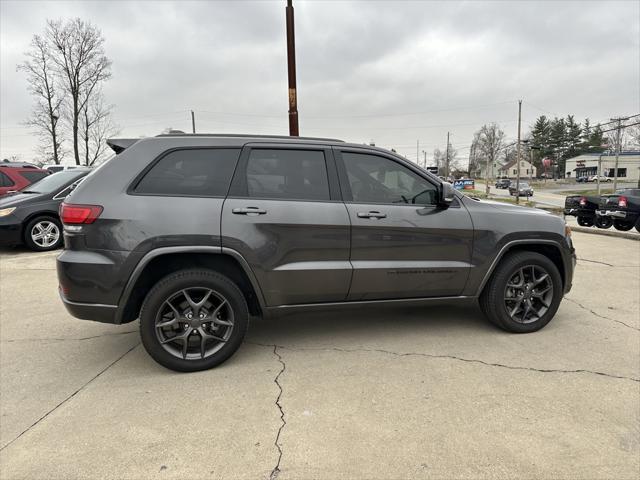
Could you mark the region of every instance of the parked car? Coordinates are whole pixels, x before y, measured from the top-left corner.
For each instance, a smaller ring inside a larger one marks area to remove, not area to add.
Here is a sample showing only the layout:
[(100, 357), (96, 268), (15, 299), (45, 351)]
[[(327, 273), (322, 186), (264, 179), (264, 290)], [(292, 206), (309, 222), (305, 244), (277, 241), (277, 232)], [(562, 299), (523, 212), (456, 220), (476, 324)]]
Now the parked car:
[[(598, 181), (598, 176), (596, 175), (592, 175), (588, 177), (587, 178), (586, 182), (590, 182), (594, 183)], [(601, 174), (600, 179), (600, 181), (601, 183), (606, 182), (610, 182), (613, 180), (609, 177), (603, 176)]]
[[(533, 188), (526, 182), (521, 181), (519, 184), (518, 196), (533, 196)], [(515, 182), (512, 182), (510, 186), (508, 187), (510, 195), (516, 196), (517, 187)]]
[(617, 230), (626, 231), (630, 230), (635, 227), (638, 232), (640, 232), (640, 189), (636, 188), (618, 189), (614, 194), (604, 195), (600, 197), (599, 205), (596, 214), (599, 219), (602, 218), (613, 219), (613, 225)]
[(580, 176), (582, 177), (577, 177), (576, 180), (577, 183), (584, 183), (588, 182), (588, 176)]
[(84, 169), (88, 168), (86, 167), (75, 165), (50, 164), (52, 165), (44, 165), (42, 168), (52, 173), (56, 173), (62, 171), (76, 169), (81, 168), (79, 169)]
[(238, 349), (247, 331), (249, 316), (268, 316), (284, 312), (352, 307), (419, 304), (437, 300), (477, 299), (488, 320), (507, 331), (523, 333), (539, 330), (553, 318), (564, 294), (570, 290), (576, 258), (569, 231), (563, 219), (540, 210), (469, 198), (397, 154), (383, 149), (328, 139), (295, 137), (171, 134), (137, 140), (112, 140), (108, 142), (119, 153), (86, 178), (61, 204), (66, 249), (56, 258), (61, 298), (70, 313), (79, 318), (123, 325), (139, 318), (143, 347), (160, 364), (178, 371), (204, 370), (224, 362)]
[(510, 179), (497, 179), (495, 183), (495, 188), (498, 189), (507, 189), (511, 186), (511, 182), (512, 183)]
[(0, 199), (0, 246), (10, 246), (22, 244), (35, 251), (44, 251), (51, 250), (61, 247), (63, 241), (61, 224), (58, 212), (59, 205), (72, 189), (91, 170), (78, 168), (57, 173), (48, 176), (15, 194), (8, 195)]
[(6, 164), (0, 163), (0, 189), (0, 197), (12, 192), (20, 190), (31, 184), (40, 180), (50, 174), (50, 172), (35, 167), (7, 166)]
[(599, 228), (607, 229), (613, 225), (613, 221), (611, 217), (603, 216), (597, 216), (595, 211), (599, 208), (600, 196), (570, 195), (565, 198), (565, 203), (564, 214), (577, 217), (577, 223), (581, 226), (591, 227), (595, 225)]

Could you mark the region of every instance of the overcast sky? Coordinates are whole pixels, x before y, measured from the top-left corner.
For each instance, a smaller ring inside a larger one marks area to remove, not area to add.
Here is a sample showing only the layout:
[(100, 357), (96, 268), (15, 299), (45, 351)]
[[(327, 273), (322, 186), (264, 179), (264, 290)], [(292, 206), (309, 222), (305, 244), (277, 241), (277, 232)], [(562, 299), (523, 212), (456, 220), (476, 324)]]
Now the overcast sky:
[[(298, 89), (301, 135), (334, 137), (356, 142), (375, 141), (377, 145), (395, 149), (415, 160), (417, 139), (430, 160), (435, 147), (445, 148), (447, 131), (460, 156), (466, 159), (473, 132), (486, 122), (497, 121), (511, 139), (517, 132), (517, 99), (523, 98), (523, 129), (527, 129), (540, 113), (549, 116), (573, 113), (579, 120), (606, 121), (612, 116), (640, 113), (640, 1), (435, 2), (427, 1), (295, 1)], [(16, 71), (33, 34), (43, 31), (46, 19), (81, 17), (100, 27), (106, 40), (106, 52), (113, 62), (111, 78), (104, 89), (108, 102), (115, 105), (115, 120), (124, 136), (156, 135), (167, 127), (190, 131), (190, 109), (195, 110), (198, 132), (288, 134), (285, 17), (284, 1), (180, 1), (106, 2), (0, 1), (1, 12), (1, 131), (0, 158), (18, 154), (26, 162), (34, 157), (36, 138), (20, 124), (28, 117), (32, 101), (26, 90), (24, 74)]]

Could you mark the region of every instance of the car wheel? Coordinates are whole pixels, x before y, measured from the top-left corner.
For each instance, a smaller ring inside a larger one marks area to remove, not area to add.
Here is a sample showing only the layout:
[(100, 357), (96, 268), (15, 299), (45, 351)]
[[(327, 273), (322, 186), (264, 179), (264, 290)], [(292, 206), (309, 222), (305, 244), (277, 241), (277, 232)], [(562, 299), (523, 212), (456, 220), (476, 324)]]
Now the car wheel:
[(48, 216), (43, 216), (32, 219), (27, 224), (24, 231), (24, 241), (28, 248), (35, 251), (50, 251), (61, 247), (63, 242), (62, 227), (60, 221), (56, 218)]
[(175, 371), (186, 372), (206, 370), (221, 364), (234, 354), (241, 344), (248, 328), (248, 310), (245, 298), (235, 283), (226, 277), (212, 271), (202, 270), (184, 270), (172, 274), (159, 281), (148, 294), (143, 304), (140, 315), (140, 332), (143, 345), (152, 358), (162, 365)]
[(613, 224), (613, 220), (609, 217), (597, 217), (595, 224), (597, 228), (606, 229), (610, 228)]
[(579, 216), (578, 215), (577, 220), (578, 225), (586, 227), (590, 227), (594, 225), (594, 219), (586, 216)]
[(622, 220), (614, 220), (613, 223), (615, 229), (622, 231), (628, 231), (634, 228), (634, 224), (631, 222), (626, 221)]
[(507, 331), (515, 333), (528, 333), (536, 331), (544, 327), (554, 316), (559, 306), (563, 293), (562, 281), (558, 269), (551, 260), (540, 254), (533, 252), (518, 252), (512, 254), (508, 254), (502, 259), (482, 293), (480, 303), (482, 310), (487, 318), (495, 325)]

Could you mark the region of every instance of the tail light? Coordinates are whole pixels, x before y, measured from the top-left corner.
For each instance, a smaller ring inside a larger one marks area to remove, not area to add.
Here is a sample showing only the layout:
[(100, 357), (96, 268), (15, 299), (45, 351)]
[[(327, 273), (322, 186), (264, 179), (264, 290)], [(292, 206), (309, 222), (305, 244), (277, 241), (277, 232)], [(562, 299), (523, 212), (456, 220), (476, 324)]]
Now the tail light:
[(587, 198), (583, 196), (584, 197), (581, 197), (579, 202), (580, 206), (586, 206), (587, 202)]
[(99, 217), (103, 210), (103, 206), (93, 205), (83, 205), (62, 203), (60, 206), (60, 217), (63, 223), (68, 225), (79, 224), (91, 224)]
[(618, 200), (618, 207), (622, 208), (626, 208), (627, 206), (627, 198), (624, 196), (620, 196)]

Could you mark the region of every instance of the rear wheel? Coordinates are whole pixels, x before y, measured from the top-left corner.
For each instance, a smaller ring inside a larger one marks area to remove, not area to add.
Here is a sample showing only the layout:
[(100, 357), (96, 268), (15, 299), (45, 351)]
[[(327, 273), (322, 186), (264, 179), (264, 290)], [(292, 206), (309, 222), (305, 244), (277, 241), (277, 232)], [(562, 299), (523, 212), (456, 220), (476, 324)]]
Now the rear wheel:
[(599, 228), (603, 229), (607, 229), (611, 227), (613, 224), (613, 220), (609, 217), (597, 217), (595, 225)]
[(38, 251), (47, 251), (56, 249), (61, 247), (63, 242), (62, 229), (60, 221), (56, 218), (48, 216), (41, 216), (33, 219), (29, 221), (24, 231), (24, 239), (25, 243), (31, 250)]
[(579, 216), (578, 215), (577, 220), (578, 225), (586, 227), (590, 227), (594, 225), (594, 221), (593, 218), (585, 216)]
[(507, 254), (499, 264), (485, 288), (480, 298), (480, 305), (486, 317), (497, 326), (512, 333), (527, 333), (536, 331), (544, 327), (554, 316), (559, 306), (562, 296), (562, 282), (559, 271), (552, 261), (540, 254), (533, 252), (519, 252), (511, 254)]
[(147, 296), (142, 307), (140, 317), (140, 330), (143, 345), (152, 358), (162, 365), (172, 370), (186, 372), (205, 370), (219, 365), (233, 355), (243, 341), (248, 325), (248, 309), (244, 296), (235, 284), (226, 277), (211, 271), (201, 270), (183, 270), (170, 275), (159, 281)]
[(618, 230), (623, 231), (627, 231), (631, 230), (634, 226), (635, 225), (631, 222), (626, 221), (622, 220), (614, 220), (613, 223), (614, 227)]

